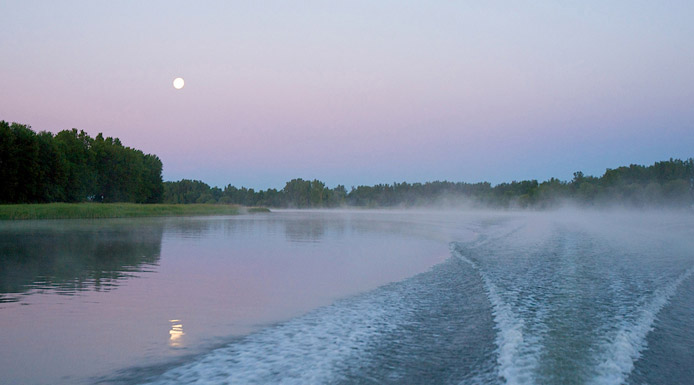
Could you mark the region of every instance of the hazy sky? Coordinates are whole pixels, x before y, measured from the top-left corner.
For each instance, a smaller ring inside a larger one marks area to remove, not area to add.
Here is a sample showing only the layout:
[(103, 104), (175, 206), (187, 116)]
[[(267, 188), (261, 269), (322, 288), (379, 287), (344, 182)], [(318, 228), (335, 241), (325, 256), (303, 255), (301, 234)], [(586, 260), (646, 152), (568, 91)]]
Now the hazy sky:
[[(214, 185), (281, 188), (291, 178), (321, 179), (330, 186), (439, 180), (499, 182), (524, 179), (571, 178), (574, 170), (600, 176), (608, 167), (694, 156), (694, 3), (690, 1), (314, 1), (182, 2), (164, 1), (0, 1), (0, 119), (28, 124), (35, 129), (55, 132), (73, 127), (120, 138), (124, 144), (159, 156), (164, 164), (164, 180), (200, 179)], [(174, 90), (172, 80), (179, 75), (187, 81), (183, 90)]]

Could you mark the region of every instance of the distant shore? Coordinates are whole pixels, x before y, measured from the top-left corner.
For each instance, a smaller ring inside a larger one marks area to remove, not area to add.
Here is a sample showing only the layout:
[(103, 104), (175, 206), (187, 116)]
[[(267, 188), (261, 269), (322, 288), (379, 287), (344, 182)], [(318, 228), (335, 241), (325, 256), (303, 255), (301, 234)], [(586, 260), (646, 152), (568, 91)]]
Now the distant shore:
[(235, 215), (247, 213), (270, 212), (266, 207), (245, 207), (237, 205), (211, 204), (146, 204), (124, 203), (49, 203), (47, 204), (6, 204), (0, 205), (0, 220), (62, 219), (88, 219), (175, 216), (222, 215)]

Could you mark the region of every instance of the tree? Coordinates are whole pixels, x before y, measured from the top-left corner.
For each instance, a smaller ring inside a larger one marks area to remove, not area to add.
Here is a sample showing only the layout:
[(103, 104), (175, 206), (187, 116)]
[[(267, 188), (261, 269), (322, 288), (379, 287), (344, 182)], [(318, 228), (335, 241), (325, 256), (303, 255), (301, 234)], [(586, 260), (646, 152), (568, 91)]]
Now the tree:
[(29, 126), (0, 121), (0, 198), (0, 202), (7, 203), (54, 202), (58, 201), (79, 202), (87, 200), (109, 202), (161, 202), (163, 193), (162, 167), (161, 161), (154, 155), (146, 155), (141, 151), (126, 147), (116, 138), (104, 138), (101, 133), (93, 140), (86, 132), (75, 129), (62, 131), (54, 136), (48, 132), (35, 133)]
[(311, 182), (299, 178), (287, 182), (283, 190), (286, 198), (286, 202), (288, 206), (300, 208), (310, 207), (311, 203)]
[(64, 130), (58, 133), (55, 137), (66, 175), (66, 183), (64, 186), (64, 192), (66, 201), (71, 202), (77, 202), (95, 199), (97, 193), (96, 188), (97, 172), (94, 166), (94, 154), (91, 152), (92, 140), (84, 131), (78, 131), (74, 128), (71, 130)]

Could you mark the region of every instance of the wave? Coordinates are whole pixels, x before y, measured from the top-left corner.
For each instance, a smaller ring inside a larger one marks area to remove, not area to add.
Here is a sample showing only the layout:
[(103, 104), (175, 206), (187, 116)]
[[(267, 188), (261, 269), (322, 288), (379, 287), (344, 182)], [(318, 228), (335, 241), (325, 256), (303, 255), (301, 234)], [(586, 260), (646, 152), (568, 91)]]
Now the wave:
[(231, 384), (266, 383), (326, 383), (341, 380), (335, 377), (341, 363), (355, 360), (377, 336), (386, 333), (395, 327), (402, 313), (392, 308), (398, 303), (397, 292), (385, 291), (378, 296), (364, 297), (346, 303), (342, 301), (283, 324), (278, 325), (249, 336), (241, 341), (216, 350), (188, 364), (169, 370), (151, 384), (193, 384), (222, 382)]
[[(470, 265), (480, 276), (493, 311), (497, 346), (497, 372), (500, 379), (509, 384), (517, 384), (564, 380), (603, 385), (625, 383), (643, 352), (647, 348), (646, 337), (653, 328), (657, 315), (670, 301), (682, 284), (694, 274), (694, 266), (683, 272), (666, 263), (656, 267), (646, 259), (635, 257), (631, 250), (613, 250), (599, 242), (563, 230), (538, 250), (532, 251), (519, 246), (515, 239), (501, 238), (499, 244), (487, 242), (451, 243), (451, 254)], [(596, 301), (590, 307), (585, 301)]]
[(496, 340), (496, 344), (498, 348), (497, 358), (498, 368), (498, 376), (503, 379), (509, 384), (533, 383), (532, 373), (536, 366), (540, 352), (535, 338), (528, 338), (523, 332), (525, 325), (524, 320), (517, 316), (510, 305), (502, 299), (499, 288), (495, 284), (487, 273), (481, 269), (476, 262), (465, 256), (461, 245), (455, 242), (450, 245), (452, 255), (467, 263), (477, 271), (483, 281), (488, 298), (493, 308), (494, 322), (498, 330)]
[(240, 384), (257, 383), (299, 384), (311, 383), (452, 383), (488, 383), (498, 381), (493, 366), (489, 364), (494, 354), (492, 317), (481, 282), (474, 271), (461, 261), (452, 258), (426, 272), (335, 303), (286, 322), (267, 328), (173, 368), (151, 380), (149, 384), (193, 384), (216, 383)]
[(427, 272), (335, 303), (284, 323), (270, 327), (169, 370), (150, 383), (154, 384), (245, 383), (455, 383), (460, 384), (497, 383), (520, 384), (545, 383), (573, 383), (616, 384), (626, 382), (647, 346), (646, 338), (653, 328), (658, 313), (666, 307), (681, 285), (694, 274), (694, 266), (683, 272), (680, 251), (654, 261), (640, 243), (629, 246), (568, 226), (548, 222), (526, 226), (512, 223), (481, 230), (473, 241), (449, 243), (451, 258)]
[(669, 303), (670, 299), (676, 292), (679, 286), (694, 273), (694, 267), (687, 270), (678, 277), (662, 288), (656, 289), (650, 298), (636, 312), (636, 316), (631, 319), (622, 320), (618, 330), (609, 339), (609, 343), (604, 344), (600, 361), (597, 368), (598, 374), (591, 383), (602, 385), (611, 384), (623, 384), (634, 368), (635, 363), (640, 357), (643, 350), (647, 348), (646, 339), (649, 332), (653, 330), (654, 323), (659, 312)]

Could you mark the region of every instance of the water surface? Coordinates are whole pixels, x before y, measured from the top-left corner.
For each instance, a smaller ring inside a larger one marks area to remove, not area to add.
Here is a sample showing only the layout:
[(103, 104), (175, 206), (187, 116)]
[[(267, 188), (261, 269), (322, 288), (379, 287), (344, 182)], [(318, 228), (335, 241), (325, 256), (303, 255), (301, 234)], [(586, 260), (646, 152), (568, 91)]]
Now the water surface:
[(415, 234), (422, 231), (397, 215), (385, 216), (287, 212), (244, 216), (154, 219), (37, 221), (0, 223), (0, 363), (3, 380), (12, 383), (87, 383), (111, 378), (118, 370), (172, 362), (332, 302), (418, 273), (447, 258), (446, 243)]
[(694, 375), (694, 221), (692, 213), (628, 212), (427, 212), (368, 211), (362, 212), (282, 212), (255, 216), (107, 221), (43, 221), (2, 224), (0, 247), (3, 257), (0, 276), (0, 344), (10, 347), (0, 352), (0, 370), (13, 383), (262, 383), (627, 384), (687, 383)]

